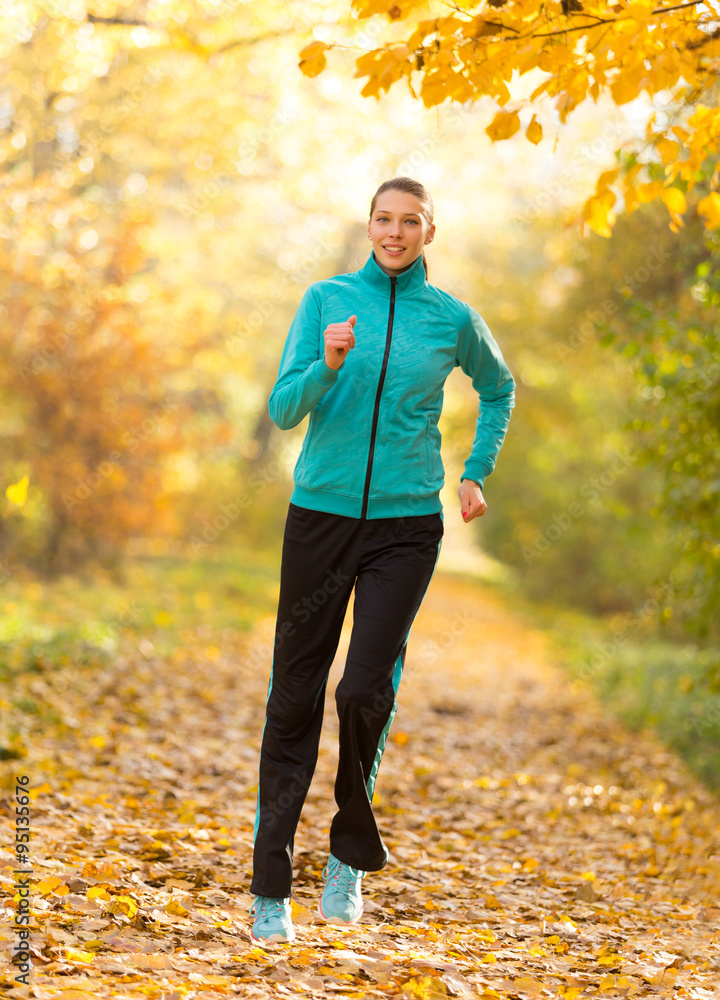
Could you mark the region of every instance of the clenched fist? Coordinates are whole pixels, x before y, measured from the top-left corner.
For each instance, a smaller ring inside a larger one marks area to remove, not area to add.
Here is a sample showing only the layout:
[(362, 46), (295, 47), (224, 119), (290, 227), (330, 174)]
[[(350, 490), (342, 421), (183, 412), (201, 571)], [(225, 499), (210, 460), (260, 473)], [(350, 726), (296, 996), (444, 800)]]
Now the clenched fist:
[(330, 324), (324, 332), (325, 346), (325, 361), (328, 366), (335, 370), (339, 369), (344, 362), (348, 352), (355, 344), (355, 336), (353, 331), (357, 316), (353, 314), (346, 322)]

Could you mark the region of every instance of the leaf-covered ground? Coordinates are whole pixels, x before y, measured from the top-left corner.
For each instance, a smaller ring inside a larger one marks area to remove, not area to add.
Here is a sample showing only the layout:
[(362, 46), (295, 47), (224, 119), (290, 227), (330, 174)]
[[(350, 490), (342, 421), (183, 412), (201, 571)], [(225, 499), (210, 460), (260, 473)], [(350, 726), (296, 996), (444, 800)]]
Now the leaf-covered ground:
[(31, 986), (18, 986), (7, 963), (0, 984), (8, 995), (52, 998), (277, 996), (474, 997), (720, 997), (720, 805), (656, 739), (629, 733), (605, 716), (587, 688), (573, 685), (555, 665), (544, 635), (528, 627), (489, 589), (438, 571), (412, 630), (397, 714), (376, 786), (376, 812), (392, 858), (387, 868), (364, 879), (365, 916), (355, 928), (326, 927), (315, 915), (331, 817), (337, 728), (333, 698), (353, 620), (349, 611), (330, 683), (320, 758), (296, 837), (295, 943), (267, 953), (249, 943), (249, 884), (259, 745), (267, 687), (273, 619), (266, 616), (253, 631), (180, 644), (170, 656), (159, 656), (151, 642), (124, 640), (118, 656), (93, 669), (69, 663), (17, 679), (12, 696), (47, 708), (27, 738), (25, 759), (3, 762), (2, 935), (6, 957), (15, 940), (14, 776), (28, 774), (32, 789)]

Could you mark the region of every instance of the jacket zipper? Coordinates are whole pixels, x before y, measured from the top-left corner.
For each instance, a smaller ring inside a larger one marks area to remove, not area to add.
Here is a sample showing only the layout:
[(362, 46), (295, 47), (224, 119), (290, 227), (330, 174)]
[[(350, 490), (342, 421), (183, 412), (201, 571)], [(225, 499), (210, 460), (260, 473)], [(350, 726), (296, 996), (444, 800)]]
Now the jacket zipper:
[(391, 343), (395, 304), (396, 283), (397, 277), (390, 277), (391, 285), (390, 306), (387, 330), (385, 350), (375, 401), (368, 460), (361, 514), (361, 518), (366, 518), (369, 498), (369, 493), (372, 470), (375, 443), (381, 394), (385, 378)]

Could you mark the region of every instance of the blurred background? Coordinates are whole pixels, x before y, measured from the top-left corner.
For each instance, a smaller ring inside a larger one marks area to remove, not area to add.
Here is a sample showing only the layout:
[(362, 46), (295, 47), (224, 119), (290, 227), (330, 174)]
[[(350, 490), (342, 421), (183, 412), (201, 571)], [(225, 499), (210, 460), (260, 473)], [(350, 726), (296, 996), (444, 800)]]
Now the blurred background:
[[(161, 653), (196, 643), (206, 658), (259, 622), (272, 629), (283, 530), (294, 465), (308, 423), (283, 433), (270, 422), (267, 406), (290, 321), (308, 283), (364, 266), (369, 252), (365, 231), (371, 197), (382, 180), (401, 174), (421, 180), (435, 200), (437, 235), (427, 255), (431, 282), (471, 303), (487, 321), (517, 381), (516, 405), (496, 470), (486, 483), (487, 515), (465, 527), (459, 514), (458, 479), (473, 439), (478, 400), (459, 368), (448, 379), (442, 420), (446, 536), (439, 568), (497, 588), (540, 627), (553, 630), (563, 664), (575, 679), (590, 681), (629, 724), (654, 726), (720, 788), (720, 553), (719, 236), (705, 231), (692, 207), (710, 185), (701, 177), (682, 228), (672, 231), (668, 211), (658, 201), (618, 217), (610, 239), (567, 223), (623, 143), (642, 133), (656, 101), (582, 105), (564, 125), (549, 105), (537, 108), (550, 139), (535, 147), (521, 134), (493, 144), (484, 130), (493, 113), (488, 100), (427, 108), (398, 85), (378, 100), (361, 96), (353, 60), (378, 42), (387, 25), (351, 18), (348, 4), (219, 1), (5, 3), (0, 14), (0, 464), (4, 507), (0, 524), (0, 660), (4, 678), (113, 655), (122, 636)], [(0, 753), (21, 757), (25, 729), (39, 706), (26, 698), (3, 722)], [(338, 42), (325, 72), (311, 80), (298, 69), (298, 52), (315, 38)], [(514, 93), (528, 94), (539, 80), (532, 71), (514, 82)]]

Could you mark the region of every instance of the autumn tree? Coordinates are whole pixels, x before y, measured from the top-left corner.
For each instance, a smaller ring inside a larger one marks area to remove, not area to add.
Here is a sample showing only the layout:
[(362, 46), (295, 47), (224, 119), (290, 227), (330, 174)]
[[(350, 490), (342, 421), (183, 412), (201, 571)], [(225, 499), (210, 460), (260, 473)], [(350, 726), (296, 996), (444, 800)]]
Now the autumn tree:
[[(716, 153), (720, 139), (720, 109), (715, 98), (720, 54), (719, 5), (713, 0), (659, 6), (652, 0), (617, 0), (613, 3), (580, 0), (487, 0), (483, 2), (428, 3), (417, 0), (352, 0), (350, 7), (358, 19), (387, 18), (389, 39), (356, 57), (356, 76), (367, 79), (360, 93), (376, 99), (402, 81), (427, 108), (449, 101), (463, 103), (488, 98), (498, 107), (484, 130), (493, 141), (507, 140), (520, 131), (534, 145), (544, 140), (543, 118), (567, 122), (574, 109), (605, 94), (620, 107), (644, 94), (661, 106), (649, 118), (643, 140), (618, 153), (618, 165), (599, 174), (594, 194), (585, 201), (576, 221), (602, 236), (609, 236), (616, 217), (614, 209), (621, 201), (626, 212), (659, 198), (669, 211), (671, 228), (677, 230), (687, 209), (687, 198), (707, 157)], [(322, 73), (334, 43), (318, 38), (300, 51), (300, 69), (311, 78)], [(704, 192), (696, 207), (710, 230), (720, 225), (720, 196), (716, 174), (709, 191)], [(513, 97), (512, 80), (531, 71), (539, 81), (528, 97)]]

